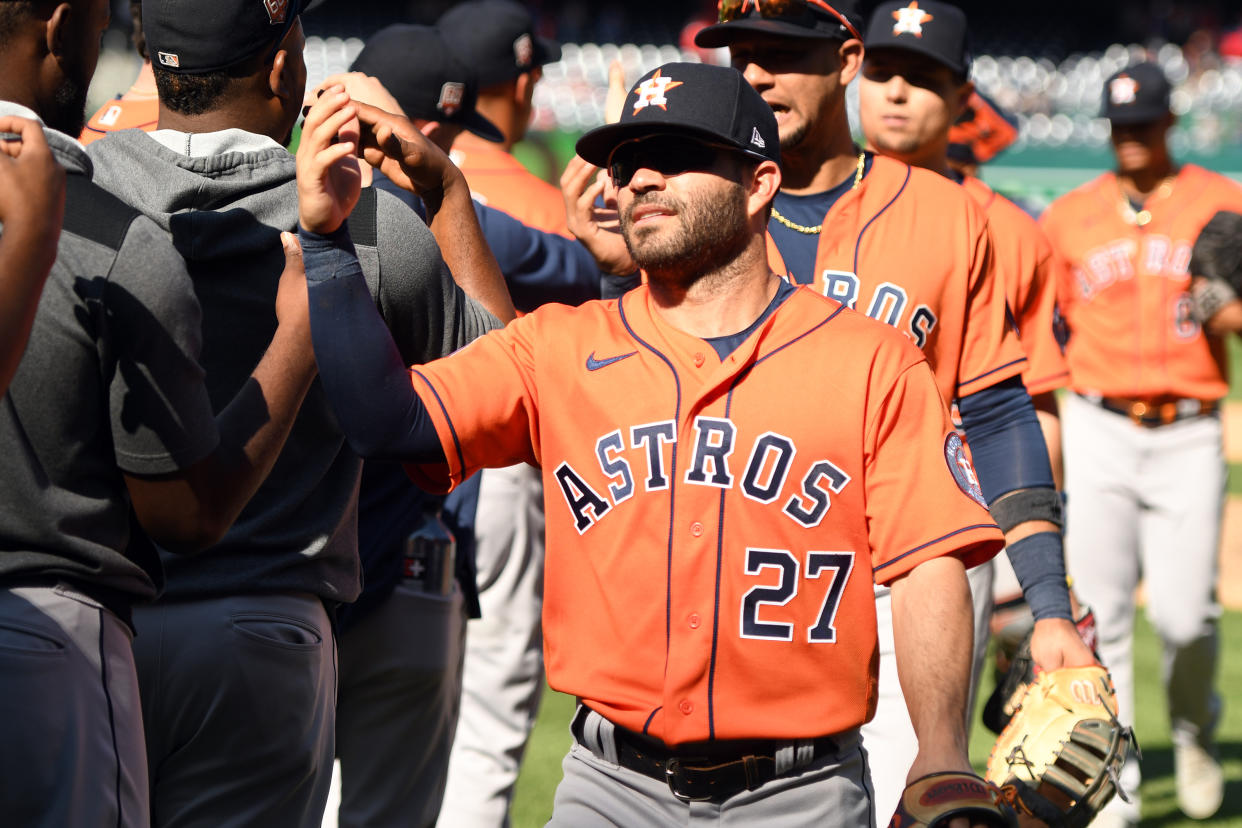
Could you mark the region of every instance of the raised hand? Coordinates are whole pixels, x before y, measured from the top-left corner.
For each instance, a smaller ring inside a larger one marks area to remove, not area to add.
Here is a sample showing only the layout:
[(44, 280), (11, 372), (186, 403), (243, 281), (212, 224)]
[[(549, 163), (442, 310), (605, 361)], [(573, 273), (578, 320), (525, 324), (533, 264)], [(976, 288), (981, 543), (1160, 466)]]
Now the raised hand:
[(343, 86), (337, 85), (323, 91), (307, 113), (297, 154), (297, 178), (299, 205), (299, 221), (306, 230), (322, 234), (334, 233), (347, 218), (357, 202), (361, 187), (361, 171), (356, 156), (359, 144), (358, 104), (353, 102)]

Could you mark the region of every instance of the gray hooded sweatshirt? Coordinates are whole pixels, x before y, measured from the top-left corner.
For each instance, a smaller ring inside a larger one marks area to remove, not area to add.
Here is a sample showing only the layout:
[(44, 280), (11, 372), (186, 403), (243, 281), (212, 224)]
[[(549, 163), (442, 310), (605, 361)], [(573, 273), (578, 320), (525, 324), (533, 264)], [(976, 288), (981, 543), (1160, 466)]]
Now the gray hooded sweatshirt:
[[(203, 312), (202, 362), (212, 405), (217, 412), (235, 396), (267, 348), (277, 324), (274, 303), (284, 258), (278, 232), (296, 230), (298, 218), (294, 157), (268, 138), (236, 129), (202, 135), (161, 132), (161, 142), (138, 130), (119, 131), (89, 146), (98, 182), (151, 218), (169, 234), (185, 261)], [(356, 525), (361, 460), (347, 446), (317, 380), (308, 394), (286, 444), (270, 474), (220, 544), (196, 555), (162, 555), (167, 575), (165, 597), (172, 600), (253, 592), (302, 591), (336, 602), (351, 602), (361, 590)], [(500, 323), (456, 286), (429, 230), (413, 211), (389, 194), (367, 189), (349, 224), (371, 290), (407, 364), (423, 363), (454, 351)], [(179, 153), (164, 144), (185, 146)]]
[[(46, 127), (44, 133), (53, 154), (68, 174), (65, 216), (55, 263), (46, 282), (25, 353), (7, 394), (0, 398), (0, 453), (6, 466), (0, 477), (0, 585), (66, 579), (127, 618), (131, 602), (153, 598), (163, 579), (156, 553), (133, 528), (124, 473), (142, 476), (168, 474), (185, 468), (207, 456), (220, 442), (200, 365), (200, 309), (185, 266), (162, 231), (141, 214), (91, 183), (92, 165), (82, 146), (69, 136)], [(24, 107), (0, 100), (0, 115), (38, 116)]]

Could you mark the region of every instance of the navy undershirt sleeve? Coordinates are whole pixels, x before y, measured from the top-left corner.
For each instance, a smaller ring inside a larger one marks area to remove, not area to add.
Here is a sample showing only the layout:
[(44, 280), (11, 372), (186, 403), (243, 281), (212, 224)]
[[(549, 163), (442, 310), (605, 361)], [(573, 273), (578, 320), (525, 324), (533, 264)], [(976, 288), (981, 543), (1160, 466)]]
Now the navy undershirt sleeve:
[(987, 503), (991, 504), (1002, 495), (1021, 489), (1054, 487), (1045, 441), (1031, 400), (1019, 377), (1014, 377), (958, 399), (958, 407), (980, 485)]
[(362, 457), (423, 463), (446, 462), (443, 450), (430, 417), (411, 384), (409, 373), (368, 289), (345, 225), (329, 237), (298, 229), (307, 277), (312, 337), (321, 380), (341, 428), (352, 449)]

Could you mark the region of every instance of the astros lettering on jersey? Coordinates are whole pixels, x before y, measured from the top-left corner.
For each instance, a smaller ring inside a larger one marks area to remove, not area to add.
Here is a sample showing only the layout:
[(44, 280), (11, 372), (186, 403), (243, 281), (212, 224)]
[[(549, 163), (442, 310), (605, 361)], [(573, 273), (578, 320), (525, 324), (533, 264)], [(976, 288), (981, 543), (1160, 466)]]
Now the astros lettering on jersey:
[(1112, 396), (1142, 397), (1165, 394), (1202, 399), (1219, 399), (1229, 390), (1222, 353), (1212, 345), (1190, 313), (1188, 264), (1196, 235), (1217, 210), (1242, 210), (1242, 187), (1224, 177), (1190, 164), (1182, 167), (1171, 187), (1148, 198), (1139, 213), (1129, 206), (1114, 173), (1106, 173), (1055, 201), (1044, 214), (1040, 222), (1055, 248), (1069, 264), (1059, 287), (1059, 299), (1071, 333), (1066, 350), (1074, 390)]
[[(934, 173), (876, 154), (871, 169), (859, 187), (841, 196), (824, 218), (818, 244), (813, 286), (816, 290), (901, 331), (923, 350), (935, 373), (937, 384), (946, 403), (1022, 373), (1026, 360), (1008, 314), (1003, 286), (996, 277), (986, 218), (958, 184)], [(771, 236), (767, 238), (769, 261), (778, 273), (788, 272)]]
[[(541, 308), (443, 360), (412, 369), (412, 382), (434, 420), (448, 467), (409, 466), (410, 474), (424, 486), (459, 481), (480, 467), (528, 461), (544, 469), (548, 543), (544, 627), (549, 683), (582, 699), (612, 722), (674, 744), (710, 739), (813, 737), (857, 727), (875, 710), (877, 650), (873, 582), (888, 583), (933, 556), (959, 555), (971, 566), (998, 550), (1003, 538), (984, 508), (976, 479), (922, 354), (901, 336), (806, 289), (798, 290), (722, 363), (709, 344), (661, 322), (644, 285), (616, 301)], [(813, 383), (795, 381), (808, 365), (822, 366)], [(479, 393), (478, 377), (488, 377), (486, 393)]]

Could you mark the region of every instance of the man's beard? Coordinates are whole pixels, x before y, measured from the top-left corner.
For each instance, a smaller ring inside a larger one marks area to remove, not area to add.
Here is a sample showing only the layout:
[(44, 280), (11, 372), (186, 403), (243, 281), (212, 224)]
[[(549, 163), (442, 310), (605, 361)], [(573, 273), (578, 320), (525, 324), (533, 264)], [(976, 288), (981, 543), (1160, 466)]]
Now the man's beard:
[(45, 123), (52, 128), (77, 139), (85, 126), (86, 118), (85, 111), (88, 85), (80, 82), (66, 75), (54, 95), (51, 111), (42, 113)]
[[(687, 284), (697, 276), (719, 270), (739, 256), (749, 241), (746, 193), (740, 185), (731, 182), (722, 194), (699, 193), (694, 200), (687, 201), (674, 198), (666, 194), (650, 193), (637, 196), (620, 217), (623, 237), (634, 262), (649, 274)], [(648, 204), (668, 205), (677, 212), (673, 217), (680, 228), (678, 232), (665, 234), (659, 238), (643, 239), (648, 233), (642, 228), (635, 230), (632, 216), (635, 208)]]
[(779, 144), (782, 152), (788, 152), (797, 148), (805, 139), (809, 130), (809, 124), (805, 121), (795, 127), (788, 133), (779, 137)]

